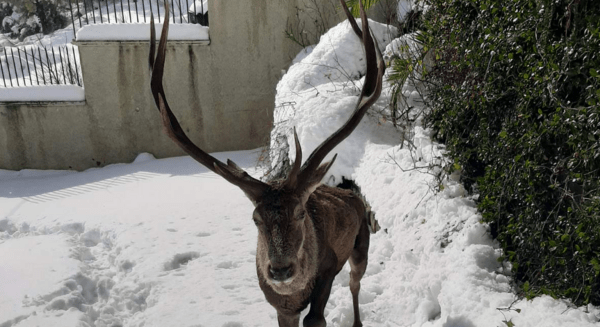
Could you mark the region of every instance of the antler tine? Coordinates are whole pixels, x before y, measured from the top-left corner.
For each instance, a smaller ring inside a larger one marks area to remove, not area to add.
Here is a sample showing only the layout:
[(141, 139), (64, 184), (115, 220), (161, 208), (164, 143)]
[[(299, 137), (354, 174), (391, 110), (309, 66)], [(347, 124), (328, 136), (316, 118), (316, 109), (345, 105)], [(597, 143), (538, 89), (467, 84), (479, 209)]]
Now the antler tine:
[[(343, 9), (353, 30), (358, 37), (362, 40), (362, 32), (353, 16), (352, 15), (347, 6), (345, 0), (340, 0)], [(359, 0), (360, 4), (359, 5), (362, 9), (362, 2)], [(362, 11), (361, 13), (361, 19), (362, 17)]]
[(348, 137), (357, 126), (368, 109), (378, 98), (381, 92), (383, 75), (385, 70), (385, 65), (380, 51), (377, 42), (371, 34), (368, 25), (368, 20), (361, 0), (359, 0), (361, 14), (362, 28), (362, 33), (358, 28), (356, 21), (348, 9), (344, 0), (340, 0), (350, 23), (356, 34), (360, 37), (365, 48), (367, 68), (365, 82), (355, 109), (352, 115), (346, 123), (330, 136), (312, 152), (302, 167), (299, 175), (298, 180), (305, 184), (311, 180), (311, 176), (328, 153), (347, 137)]
[(293, 129), (295, 146), (296, 152), (294, 164), (291, 170), (288, 175), (286, 183), (287, 187), (292, 188), (292, 189), (296, 187), (298, 174), (300, 170), (300, 165), (302, 161), (302, 152), (295, 126)]
[(157, 107), (161, 115), (164, 132), (181, 148), (194, 159), (207, 168), (226, 179), (229, 182), (241, 188), (252, 201), (259, 199), (262, 193), (266, 189), (266, 184), (252, 177), (230, 160), (225, 164), (204, 151), (198, 147), (188, 138), (171, 110), (166, 98), (162, 82), (164, 73), (164, 67), (166, 52), (166, 47), (169, 25), (169, 3), (165, 0), (165, 17), (158, 48), (156, 58), (154, 57), (156, 38), (155, 34), (153, 16), (151, 16), (151, 39), (149, 59), (149, 66), (152, 74), (151, 81), (151, 89)]

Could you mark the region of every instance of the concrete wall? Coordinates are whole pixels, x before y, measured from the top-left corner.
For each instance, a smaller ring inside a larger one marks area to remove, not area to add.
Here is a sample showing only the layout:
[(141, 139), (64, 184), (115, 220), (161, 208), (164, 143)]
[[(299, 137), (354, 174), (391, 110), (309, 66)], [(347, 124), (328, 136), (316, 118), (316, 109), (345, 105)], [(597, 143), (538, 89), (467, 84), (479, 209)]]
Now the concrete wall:
[[(210, 21), (210, 42), (168, 42), (164, 82), (167, 98), (173, 111), (192, 140), (207, 152), (251, 149), (266, 144), (271, 127), (276, 83), (300, 48), (284, 36), (286, 25), (303, 18), (295, 14), (308, 11), (307, 6), (321, 5), (318, 1), (223, 0), (209, 1)], [(141, 152), (149, 152), (160, 158), (184, 154), (162, 132), (158, 113), (149, 90), (149, 77), (147, 61), (149, 45), (147, 41), (134, 42), (78, 42), (87, 100), (83, 103), (0, 103), (0, 169), (72, 169), (79, 170), (113, 163), (130, 162)], [(341, 20), (341, 15), (331, 12), (327, 24), (332, 26)]]

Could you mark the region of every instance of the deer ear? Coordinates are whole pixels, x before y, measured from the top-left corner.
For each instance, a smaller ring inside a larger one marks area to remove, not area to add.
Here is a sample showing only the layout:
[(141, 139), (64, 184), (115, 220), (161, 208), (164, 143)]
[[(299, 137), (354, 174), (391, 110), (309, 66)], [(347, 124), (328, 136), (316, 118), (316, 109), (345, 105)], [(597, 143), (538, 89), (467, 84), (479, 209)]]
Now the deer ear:
[(332, 160), (328, 162), (322, 164), (315, 170), (310, 179), (305, 185), (304, 189), (300, 190), (302, 202), (305, 204), (309, 197), (318, 187), (321, 183), (321, 181), (327, 173), (333, 164), (336, 158), (337, 158), (337, 154), (335, 154)]

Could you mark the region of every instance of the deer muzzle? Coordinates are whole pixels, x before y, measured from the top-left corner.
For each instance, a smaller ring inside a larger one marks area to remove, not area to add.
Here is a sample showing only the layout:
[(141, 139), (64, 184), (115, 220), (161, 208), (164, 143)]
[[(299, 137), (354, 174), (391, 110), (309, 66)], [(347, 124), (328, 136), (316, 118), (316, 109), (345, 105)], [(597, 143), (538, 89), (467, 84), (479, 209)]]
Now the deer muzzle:
[(294, 270), (293, 265), (289, 264), (290, 265), (277, 266), (271, 265), (269, 268), (269, 275), (268, 277), (274, 281), (279, 282), (288, 282), (294, 274)]

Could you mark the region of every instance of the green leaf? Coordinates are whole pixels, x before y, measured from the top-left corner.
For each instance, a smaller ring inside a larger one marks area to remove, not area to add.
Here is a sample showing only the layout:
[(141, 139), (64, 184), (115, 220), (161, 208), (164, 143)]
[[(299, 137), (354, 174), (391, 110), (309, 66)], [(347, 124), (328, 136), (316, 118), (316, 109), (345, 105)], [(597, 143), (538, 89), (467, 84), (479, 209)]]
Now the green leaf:
[(597, 258), (592, 258), (590, 261), (590, 263), (595, 271), (595, 275), (598, 276), (600, 273), (600, 264)]
[[(358, 2), (360, 0), (347, 0), (346, 2), (348, 7), (349, 7), (351, 12), (354, 17), (359, 17), (360, 15), (360, 8)], [(362, 0), (366, 12), (371, 7), (380, 1), (381, 0)]]
[(504, 139), (507, 137), (507, 132), (503, 130), (503, 132), (502, 130), (499, 134), (499, 136)]
[(592, 77), (597, 77), (599, 76), (597, 72), (594, 68), (590, 68), (589, 72)]

